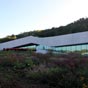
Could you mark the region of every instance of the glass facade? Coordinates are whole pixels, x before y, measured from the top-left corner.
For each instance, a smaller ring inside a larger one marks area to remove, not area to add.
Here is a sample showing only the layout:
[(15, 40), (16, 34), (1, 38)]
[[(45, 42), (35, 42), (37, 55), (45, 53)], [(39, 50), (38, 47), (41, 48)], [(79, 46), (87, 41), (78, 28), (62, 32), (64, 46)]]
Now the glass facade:
[(50, 50), (58, 52), (79, 52), (83, 53), (88, 52), (88, 44), (84, 44), (80, 45), (75, 45), (67, 46), (63, 46), (59, 47), (61, 46), (55, 47), (53, 47), (41, 45), (35, 46), (37, 45), (30, 46), (20, 47), (23, 48), (35, 48), (37, 50)]
[(83, 53), (88, 52), (88, 44), (84, 44), (82, 45), (75, 45), (71, 46), (73, 45), (69, 46), (66, 46), (56, 47), (56, 51), (67, 52), (79, 52)]
[(26, 48), (24, 49), (28, 48), (31, 49), (32, 48), (36, 48), (36, 45), (31, 45), (33, 46), (25, 46), (20, 48)]

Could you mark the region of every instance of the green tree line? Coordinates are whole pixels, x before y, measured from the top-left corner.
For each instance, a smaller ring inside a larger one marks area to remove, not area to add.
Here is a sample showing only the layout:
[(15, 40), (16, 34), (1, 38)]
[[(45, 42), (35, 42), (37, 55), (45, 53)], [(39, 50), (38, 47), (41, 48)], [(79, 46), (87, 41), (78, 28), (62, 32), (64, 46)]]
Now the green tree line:
[(53, 28), (40, 31), (36, 31), (26, 32), (16, 35), (18, 39), (19, 38), (26, 37), (27, 36), (31, 36), (29, 35), (33, 36), (42, 37), (47, 37), (54, 36), (67, 34), (81, 32), (88, 31), (88, 18), (82, 18), (78, 20), (73, 22), (74, 23), (71, 23), (65, 26), (61, 26), (56, 28), (54, 26)]
[(15, 35), (15, 38), (11, 37), (12, 38), (8, 38), (8, 37), (0, 39), (0, 42), (4, 42), (15, 39), (22, 38), (27, 36), (31, 36), (42, 37), (47, 37), (61, 35), (73, 33), (81, 32), (88, 31), (88, 18), (82, 18), (69, 24), (65, 26), (61, 26), (56, 28), (57, 27), (54, 27), (50, 29), (40, 30), (32, 31), (21, 33), (17, 35)]

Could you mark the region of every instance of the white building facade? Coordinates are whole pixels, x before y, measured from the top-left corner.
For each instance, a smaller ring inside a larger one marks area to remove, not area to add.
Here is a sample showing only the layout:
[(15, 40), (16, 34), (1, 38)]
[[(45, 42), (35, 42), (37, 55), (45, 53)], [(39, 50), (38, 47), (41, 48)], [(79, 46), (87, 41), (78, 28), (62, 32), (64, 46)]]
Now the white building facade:
[(21, 48), (30, 48), (30, 44), (31, 45), (34, 45), (32, 46), (31, 47), (34, 47), (39, 50), (49, 50), (49, 49), (57, 51), (66, 52), (73, 51), (71, 52), (76, 51), (86, 51), (87, 53), (88, 49), (88, 32), (78, 32), (80, 33), (76, 33), (63, 35), (58, 36), (46, 37), (42, 38), (44, 37), (40, 38), (42, 37), (36, 37), (30, 36), (14, 40), (3, 43), (0, 43), (0, 50), (2, 50), (8, 48), (20, 47)]

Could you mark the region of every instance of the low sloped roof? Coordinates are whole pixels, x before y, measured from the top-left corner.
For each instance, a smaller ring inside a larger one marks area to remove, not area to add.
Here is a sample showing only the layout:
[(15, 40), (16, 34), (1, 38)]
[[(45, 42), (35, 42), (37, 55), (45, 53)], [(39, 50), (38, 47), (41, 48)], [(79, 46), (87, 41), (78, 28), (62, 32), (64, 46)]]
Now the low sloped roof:
[(2, 50), (4, 48), (11, 48), (20, 46), (29, 44), (34, 43), (32, 44), (37, 44), (49, 46), (59, 46), (72, 45), (77, 44), (88, 43), (88, 32), (79, 32), (81, 33), (76, 33), (63, 35), (50, 37), (43, 37), (45, 38), (30, 36), (26, 37), (14, 40), (3, 43), (0, 44), (0, 50)]

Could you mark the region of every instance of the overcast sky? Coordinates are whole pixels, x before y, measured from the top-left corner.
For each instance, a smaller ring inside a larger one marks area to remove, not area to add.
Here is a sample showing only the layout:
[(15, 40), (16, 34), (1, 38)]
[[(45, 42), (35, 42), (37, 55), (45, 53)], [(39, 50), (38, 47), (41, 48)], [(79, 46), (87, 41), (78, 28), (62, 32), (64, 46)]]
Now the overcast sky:
[(48, 29), (49, 28), (63, 26), (70, 23), (71, 22), (72, 22), (79, 19), (80, 18), (85, 17), (83, 18), (88, 17), (88, 0), (0, 0), (0, 38), (3, 37), (8, 36), (6, 35), (17, 34), (24, 32), (36, 30)]

